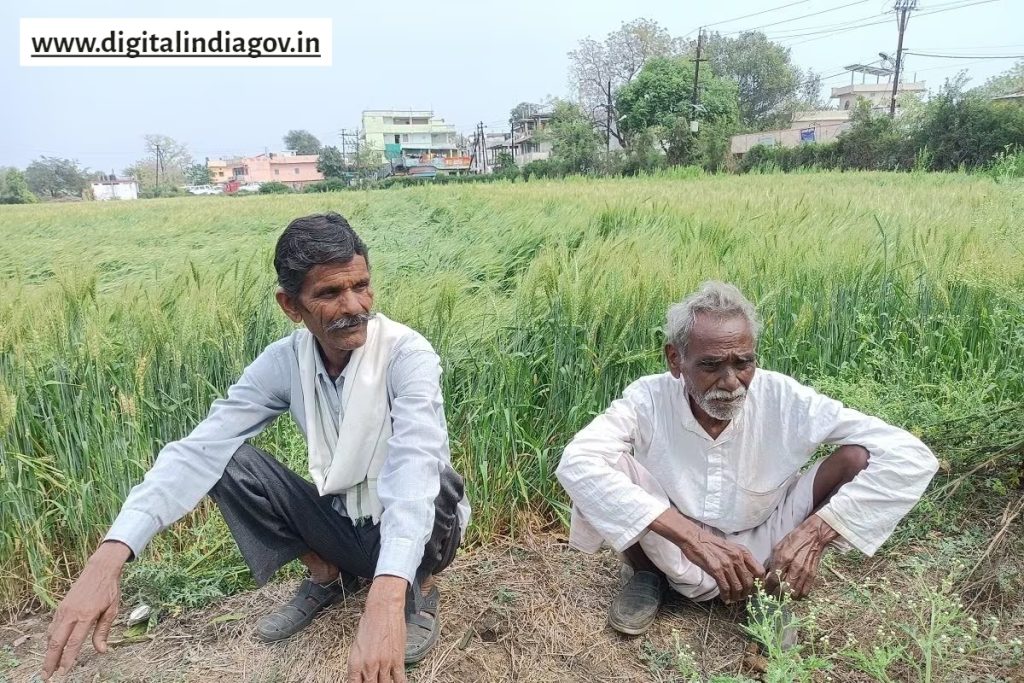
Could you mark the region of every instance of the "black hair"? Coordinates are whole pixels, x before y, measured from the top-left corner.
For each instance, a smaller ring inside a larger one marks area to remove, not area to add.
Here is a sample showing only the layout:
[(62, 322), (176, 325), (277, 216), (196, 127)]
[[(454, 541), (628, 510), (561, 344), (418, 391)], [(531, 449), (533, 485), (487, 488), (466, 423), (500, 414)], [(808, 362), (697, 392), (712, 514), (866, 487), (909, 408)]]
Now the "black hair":
[(276, 243), (274, 263), (279, 285), (290, 297), (297, 297), (308, 273), (314, 266), (332, 263), (347, 263), (357, 255), (364, 256), (369, 268), (368, 248), (343, 216), (334, 212), (299, 217), (290, 222)]

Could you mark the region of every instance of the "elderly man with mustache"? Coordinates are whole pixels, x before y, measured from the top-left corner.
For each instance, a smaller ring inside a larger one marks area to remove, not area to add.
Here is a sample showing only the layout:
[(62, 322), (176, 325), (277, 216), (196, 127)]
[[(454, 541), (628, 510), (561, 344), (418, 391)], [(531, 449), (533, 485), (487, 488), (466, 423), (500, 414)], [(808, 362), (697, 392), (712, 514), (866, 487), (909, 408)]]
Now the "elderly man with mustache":
[[(668, 311), (665, 352), (669, 372), (640, 378), (575, 437), (565, 450), (556, 474), (573, 501), (570, 545), (594, 553), (604, 541), (621, 554), (634, 573), (609, 606), (608, 621), (615, 630), (631, 635), (644, 633), (654, 621), (668, 587), (697, 602), (719, 597), (730, 603), (754, 594), (756, 579), (764, 579), (770, 591), (783, 588), (799, 599), (811, 589), (822, 554), (831, 544), (872, 555), (919, 499), (937, 468), (937, 460), (923, 443), (905, 431), (848, 408), (785, 375), (757, 368), (758, 317), (753, 306), (734, 285), (710, 281)], [(786, 646), (796, 641), (784, 614), (777, 622)], [(805, 468), (823, 444), (837, 446), (830, 454)]]
[[(277, 303), (291, 321), (305, 325), (265, 349), (189, 435), (164, 447), (142, 483), (132, 490), (107, 535), (59, 607), (50, 630), (43, 674), (70, 669), (91, 630), (96, 650), (103, 651), (118, 608), (122, 565), (140, 554), (152, 537), (188, 513), (208, 494), (215, 501), (257, 582), (263, 584), (283, 565), (298, 558), (310, 573), (291, 600), (256, 623), (256, 636), (267, 642), (289, 637), (309, 624), (317, 613), (358, 588), (361, 578), (372, 580), (348, 661), (348, 681), (405, 682), (404, 665), (422, 659), (438, 638), (438, 590), (432, 577), (451, 563), (470, 517), (461, 477), (452, 469), (441, 391), (439, 358), (427, 340), (411, 329), (374, 312), (367, 247), (342, 216), (331, 213), (292, 220), (277, 242), (274, 263), (278, 279)], [(311, 483), (248, 442), (284, 412), (289, 412), (306, 438)]]

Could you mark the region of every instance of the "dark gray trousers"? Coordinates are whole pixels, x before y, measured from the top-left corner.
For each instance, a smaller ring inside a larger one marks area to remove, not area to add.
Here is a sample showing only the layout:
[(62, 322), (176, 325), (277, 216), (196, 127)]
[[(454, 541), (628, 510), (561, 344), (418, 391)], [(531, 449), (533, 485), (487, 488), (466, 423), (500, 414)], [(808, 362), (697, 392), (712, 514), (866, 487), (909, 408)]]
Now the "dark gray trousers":
[[(380, 525), (367, 522), (357, 524), (332, 507), (335, 496), (321, 496), (314, 485), (290, 470), (269, 454), (248, 444), (242, 444), (229, 462), (222, 477), (209, 493), (220, 509), (245, 561), (258, 584), (262, 585), (285, 564), (311, 551), (349, 575), (373, 579), (380, 549)], [(426, 577), (440, 572), (452, 562), (461, 539), (456, 511), (463, 494), (463, 480), (452, 468), (448, 467), (441, 477), (440, 491), (435, 500), (434, 525), (409, 595), (412, 601), (419, 603), (419, 584)]]

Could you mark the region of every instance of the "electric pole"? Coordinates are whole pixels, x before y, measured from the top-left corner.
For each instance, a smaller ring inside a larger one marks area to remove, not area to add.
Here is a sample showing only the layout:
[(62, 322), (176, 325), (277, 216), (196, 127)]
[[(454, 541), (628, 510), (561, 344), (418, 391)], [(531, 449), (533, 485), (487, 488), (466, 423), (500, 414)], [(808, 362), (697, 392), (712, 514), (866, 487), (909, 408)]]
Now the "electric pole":
[(612, 100), (611, 81), (610, 78), (607, 82), (607, 102), (605, 106), (606, 110), (606, 153), (610, 155), (610, 136), (612, 113)]
[(514, 117), (510, 119), (510, 137), (509, 141), (512, 160), (514, 163), (515, 159), (515, 142), (514, 138), (515, 130), (515, 121)]
[(156, 176), (155, 180), (156, 194), (159, 195), (160, 170), (161, 164), (161, 152), (160, 145), (156, 143), (155, 147), (156, 155)]
[(342, 128), (340, 134), (341, 140), (343, 165), (347, 166), (348, 165), (346, 153), (346, 147), (347, 129)]
[(484, 126), (482, 120), (478, 124), (478, 136), (481, 152), (481, 166), (483, 175), (487, 173), (487, 152), (486, 141), (484, 133)]
[(692, 98), (692, 116), (690, 126), (692, 132), (696, 133), (699, 125), (697, 117), (700, 98), (699, 87), (699, 79), (700, 63), (707, 60), (702, 58), (702, 54), (704, 42), (704, 30), (702, 26), (699, 30), (696, 49), (696, 55), (694, 60), (695, 68)]
[(890, 119), (895, 117), (896, 104), (901, 74), (904, 34), (906, 30), (909, 19), (910, 12), (916, 8), (917, 0), (896, 0), (894, 9), (898, 14), (898, 43), (894, 70), (893, 87), (890, 105)]

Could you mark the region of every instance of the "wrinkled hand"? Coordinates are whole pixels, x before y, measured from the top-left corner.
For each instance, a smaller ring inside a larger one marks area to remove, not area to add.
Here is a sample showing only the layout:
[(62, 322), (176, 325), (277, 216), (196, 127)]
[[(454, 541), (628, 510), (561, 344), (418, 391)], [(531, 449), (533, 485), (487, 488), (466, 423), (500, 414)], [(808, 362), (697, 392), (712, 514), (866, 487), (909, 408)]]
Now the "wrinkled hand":
[(120, 597), (120, 576), (123, 565), (131, 555), (130, 548), (118, 542), (106, 542), (90, 558), (85, 568), (58, 607), (48, 631), (48, 642), (42, 672), (44, 680), (48, 680), (56, 670), (59, 675), (67, 672), (74, 664), (89, 633), (95, 627), (93, 634), (93, 645), (98, 652), (105, 653), (107, 649), (107, 638), (117, 613)]
[(737, 601), (752, 594), (755, 588), (755, 579), (765, 578), (765, 569), (752, 555), (748, 549), (701, 530), (682, 549), (686, 557), (703, 569), (714, 578), (718, 585), (721, 598), (727, 603)]
[(817, 515), (811, 515), (808, 519), (784, 537), (774, 548), (768, 562), (768, 576), (766, 580), (766, 590), (777, 595), (785, 588), (795, 600), (806, 597), (810, 591), (817, 574), (821, 558), (830, 542), (838, 537), (838, 533)]
[(405, 598), (408, 582), (398, 577), (390, 576), (378, 576), (373, 582), (367, 597), (365, 610), (360, 620), (356, 636), (351, 648), (348, 663), (348, 683), (406, 683), (404, 663), (406, 639), (405, 608)]

